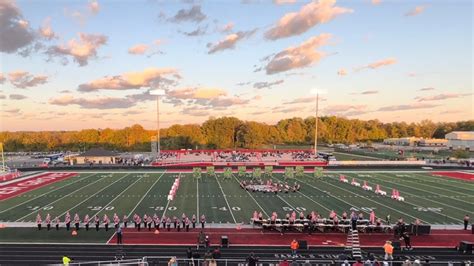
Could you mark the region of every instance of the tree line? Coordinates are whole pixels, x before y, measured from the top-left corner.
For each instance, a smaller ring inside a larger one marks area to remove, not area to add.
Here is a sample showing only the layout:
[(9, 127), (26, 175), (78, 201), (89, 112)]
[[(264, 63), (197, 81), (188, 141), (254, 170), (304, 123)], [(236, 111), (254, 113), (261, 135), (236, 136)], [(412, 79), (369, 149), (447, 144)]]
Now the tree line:
[[(305, 119), (295, 117), (278, 121), (275, 125), (252, 121), (243, 121), (234, 117), (222, 117), (218, 118), (210, 118), (202, 124), (188, 124), (182, 125), (176, 124), (164, 129), (160, 130), (161, 149), (190, 149), (263, 148), (273, 147), (273, 145), (310, 145), (314, 143), (315, 117), (309, 117)], [(13, 132), (5, 131), (0, 133), (0, 142), (4, 142), (4, 151), (81, 151), (96, 147), (124, 151), (151, 151), (151, 140), (156, 139), (156, 130), (146, 130), (140, 125), (136, 124), (122, 129), (86, 129), (78, 131), (41, 131), (37, 132), (25, 131)], [(464, 131), (474, 131), (474, 120), (455, 122), (443, 122), (435, 123), (429, 120), (424, 120), (418, 123), (395, 122), (387, 124), (377, 120), (370, 120), (366, 121), (333, 116), (319, 117), (318, 128), (318, 142), (323, 143), (340, 143), (349, 144), (359, 142), (374, 142), (381, 141), (386, 138), (394, 138), (411, 136), (429, 138), (444, 138), (445, 134), (455, 130)]]

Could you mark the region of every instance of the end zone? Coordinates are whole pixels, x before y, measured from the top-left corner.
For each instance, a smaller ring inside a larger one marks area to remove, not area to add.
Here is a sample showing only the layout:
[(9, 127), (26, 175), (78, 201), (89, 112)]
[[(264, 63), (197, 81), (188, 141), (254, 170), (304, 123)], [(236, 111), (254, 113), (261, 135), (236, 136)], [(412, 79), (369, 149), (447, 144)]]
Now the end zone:
[(72, 177), (77, 175), (77, 173), (64, 173), (48, 172), (28, 179), (2, 185), (0, 183), (0, 201), (7, 199), (44, 186), (67, 178)]

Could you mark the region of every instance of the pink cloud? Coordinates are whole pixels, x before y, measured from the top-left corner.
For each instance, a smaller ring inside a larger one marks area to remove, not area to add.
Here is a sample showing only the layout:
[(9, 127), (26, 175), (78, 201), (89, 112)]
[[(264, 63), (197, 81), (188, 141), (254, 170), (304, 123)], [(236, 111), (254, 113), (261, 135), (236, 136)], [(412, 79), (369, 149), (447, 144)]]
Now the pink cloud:
[(384, 111), (382, 112), (389, 111), (398, 111), (409, 110), (422, 109), (426, 109), (433, 108), (439, 106), (439, 105), (432, 104), (416, 103), (414, 104), (398, 105), (382, 107), (377, 110), (380, 111)]
[(383, 1), (379, 0), (371, 0), (371, 2), (373, 5), (377, 5), (381, 3)]
[(223, 40), (221, 40), (214, 44), (209, 43), (208, 46), (209, 49), (208, 54), (212, 54), (217, 52), (220, 51), (228, 49), (234, 49), (237, 42), (238, 42), (253, 35), (256, 31), (256, 29), (249, 31), (239, 31), (239, 32), (227, 35)]
[(98, 34), (91, 34), (79, 33), (79, 39), (71, 39), (67, 44), (63, 45), (57, 45), (49, 47), (46, 52), (51, 58), (56, 57), (61, 57), (67, 60), (67, 56), (73, 57), (75, 62), (76, 62), (81, 66), (87, 65), (89, 60), (97, 57), (97, 51), (99, 48), (107, 43), (108, 37), (104, 35)]
[(136, 44), (128, 49), (128, 52), (129, 54), (140, 55), (144, 54), (149, 48), (149, 46), (145, 44)]
[(121, 90), (138, 89), (144, 87), (150, 87), (153, 85), (173, 84), (175, 80), (180, 78), (176, 70), (171, 68), (148, 68), (140, 72), (128, 72), (113, 76), (106, 76), (103, 78), (91, 81), (91, 82), (82, 84), (78, 86), (78, 91), (87, 92), (102, 90)]
[(290, 47), (278, 53), (272, 57), (270, 61), (265, 67), (267, 74), (273, 74), (291, 70), (294, 69), (307, 67), (311, 65), (320, 61), (325, 55), (325, 54), (315, 49), (327, 44), (332, 35), (325, 33), (311, 38), (304, 42), (300, 45), (295, 47)]
[(232, 31), (234, 27), (234, 23), (232, 22), (230, 22), (224, 25), (220, 28), (220, 31), (224, 33), (228, 33)]
[(265, 34), (265, 38), (272, 40), (298, 35), (306, 32), (311, 28), (319, 24), (326, 23), (339, 15), (353, 12), (353, 10), (335, 6), (337, 0), (320, 0), (311, 2), (305, 5), (297, 12), (292, 12), (285, 15), (270, 29)]
[(273, 0), (273, 3), (278, 5), (289, 4), (293, 4), (297, 2), (297, 0)]
[(135, 105), (135, 102), (128, 98), (114, 98), (110, 97), (96, 98), (76, 98), (71, 95), (65, 95), (57, 98), (53, 98), (49, 100), (49, 104), (64, 106), (73, 105), (77, 105), (82, 108), (89, 109), (119, 109), (128, 108)]
[(21, 10), (17, 6), (14, 1), (0, 1), (0, 34), (1, 38), (0, 45), (0, 52), (9, 53), (15, 53), (20, 49), (28, 46), (34, 42), (35, 38), (35, 33), (31, 29), (28, 22), (24, 19)]
[(180, 99), (211, 99), (216, 98), (222, 96), (226, 96), (227, 92), (225, 90), (217, 88), (182, 88), (184, 89), (180, 89), (170, 90), (167, 95), (168, 97)]
[(22, 88), (23, 89), (25, 88), (34, 87), (38, 85), (45, 84), (47, 81), (48, 77), (43, 75), (34, 75), (28, 72), (19, 70), (8, 73), (9, 80), (12, 85), (18, 88)]
[(371, 63), (367, 65), (355, 68), (356, 73), (357, 72), (360, 71), (364, 69), (376, 69), (381, 67), (386, 66), (392, 65), (397, 63), (397, 59), (395, 58), (388, 58), (381, 60)]
[(100, 6), (98, 2), (99, 1), (93, 0), (95, 1), (90, 1), (88, 5), (88, 7), (89, 11), (93, 14), (97, 14), (100, 10)]
[(448, 99), (464, 97), (467, 96), (472, 95), (472, 93), (461, 94), (459, 93), (449, 93), (445, 94), (441, 94), (430, 96), (421, 97), (417, 97), (415, 98), (418, 102), (429, 101), (435, 101)]
[(49, 17), (43, 21), (43, 25), (41, 26), (39, 30), (39, 34), (44, 38), (48, 40), (53, 40), (51, 39), (57, 38), (57, 36), (53, 30), (51, 26), (51, 18)]
[(337, 73), (339, 76), (343, 76), (347, 75), (347, 73), (346, 69), (342, 68), (340, 69), (339, 69)]

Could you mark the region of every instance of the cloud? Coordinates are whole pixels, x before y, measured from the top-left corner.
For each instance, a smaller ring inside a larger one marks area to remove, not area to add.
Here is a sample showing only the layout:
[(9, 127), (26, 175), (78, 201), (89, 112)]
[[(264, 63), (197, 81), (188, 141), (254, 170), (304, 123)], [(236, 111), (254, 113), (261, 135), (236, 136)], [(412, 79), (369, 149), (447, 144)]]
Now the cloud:
[(273, 0), (273, 3), (279, 5), (288, 4), (292, 4), (296, 3), (297, 0)]
[(205, 35), (207, 30), (207, 25), (206, 27), (202, 27), (201, 26), (197, 27), (194, 31), (188, 32), (181, 32), (185, 35), (189, 37), (193, 37)]
[(412, 10), (406, 13), (405, 16), (415, 16), (420, 14), (424, 12), (426, 8), (426, 6), (416, 6), (415, 9)]
[(350, 111), (356, 110), (357, 111), (365, 110), (367, 106), (365, 105), (331, 105), (324, 108), (325, 112), (332, 113), (332, 114)]
[(23, 19), (23, 15), (19, 9), (13, 1), (5, 0), (1, 0), (0, 5), (0, 52), (9, 53), (15, 53), (21, 48), (27, 47), (28, 45), (32, 44), (35, 39), (35, 33), (30, 28), (27, 21)]
[(301, 45), (294, 47), (290, 47), (278, 53), (272, 57), (270, 61), (265, 67), (267, 74), (273, 74), (281, 72), (287, 71), (298, 68), (302, 68), (307, 67), (315, 63), (320, 61), (325, 55), (325, 54), (314, 49), (321, 47), (326, 44), (332, 38), (331, 34), (324, 33), (318, 36), (315, 36), (302, 43)]
[(435, 88), (431, 87), (424, 87), (426, 88), (422, 88), (418, 91), (428, 91), (435, 90)]
[(128, 52), (129, 54), (140, 55), (144, 54), (149, 48), (149, 46), (145, 44), (136, 44), (128, 49)]
[(128, 108), (134, 106), (135, 102), (129, 99), (125, 98), (113, 98), (109, 97), (97, 98), (76, 98), (70, 95), (66, 95), (64, 96), (50, 99), (48, 104), (58, 105), (60, 106), (77, 105), (85, 109), (119, 109)]
[(381, 3), (383, 1), (379, 0), (371, 0), (371, 2), (373, 5), (377, 5)]
[(183, 114), (193, 116), (209, 116), (210, 114), (210, 112), (208, 110), (194, 107), (186, 107), (188, 108), (184, 108), (181, 112)]
[(8, 77), (11, 84), (17, 88), (22, 88), (22, 89), (30, 87), (34, 87), (38, 85), (45, 84), (47, 81), (48, 77), (43, 75), (34, 75), (28, 72), (24, 71), (14, 71), (9, 73), (8, 72)]
[(298, 106), (290, 107), (279, 106), (272, 108), (273, 113), (274, 112), (281, 113), (289, 113), (300, 112), (306, 109), (306, 107), (304, 106)]
[(337, 73), (339, 76), (343, 76), (347, 75), (347, 71), (345, 69), (341, 68), (342, 69), (339, 69)]
[(396, 58), (385, 58), (387, 59), (380, 60), (369, 64), (364, 66), (358, 67), (354, 69), (356, 72), (360, 71), (364, 69), (376, 69), (381, 67), (390, 65), (398, 63)]
[(9, 99), (14, 100), (22, 100), (28, 98), (28, 97), (23, 95), (17, 94), (11, 94), (9, 97)]
[(367, 90), (369, 91), (364, 91), (359, 94), (363, 95), (377, 94), (380, 92), (376, 90)]
[[(284, 104), (293, 104), (310, 103), (315, 103), (315, 97), (308, 96), (310, 97), (305, 97), (297, 98), (293, 100), (282, 103)], [(320, 100), (322, 100), (321, 97)]]
[(276, 85), (280, 84), (284, 82), (284, 80), (276, 80), (278, 81), (270, 82), (257, 82), (253, 84), (253, 87), (257, 89), (270, 88), (275, 85)]
[(472, 93), (461, 94), (457, 93), (449, 93), (445, 94), (441, 94), (430, 96), (420, 97), (416, 97), (415, 100), (419, 101), (417, 102), (430, 101), (434, 101), (443, 100), (447, 99), (458, 98), (466, 96), (472, 95)]
[(228, 107), (236, 105), (242, 105), (247, 104), (251, 101), (250, 100), (237, 97), (232, 97), (228, 98), (213, 98), (207, 103), (213, 107)]
[(388, 106), (379, 108), (378, 111), (401, 111), (405, 110), (424, 109), (433, 108), (438, 106), (440, 105), (430, 104), (417, 103), (413, 104), (401, 105)]
[(71, 93), (71, 91), (69, 90), (63, 90), (58, 93)]
[(0, 99), (6, 99), (6, 96), (4, 95), (0, 95)]
[(93, 34), (79, 33), (79, 39), (71, 39), (67, 44), (63, 45), (59, 45), (51, 46), (47, 49), (46, 53), (51, 60), (54, 57), (59, 57), (67, 60), (67, 56), (72, 56), (77, 63), (81, 66), (87, 65), (89, 60), (97, 57), (97, 49), (106, 44), (108, 40), (107, 36), (99, 34)]
[(41, 26), (39, 30), (39, 34), (44, 38), (48, 40), (52, 40), (53, 39), (58, 38), (58, 37), (53, 30), (51, 26), (51, 18), (49, 17), (43, 21), (43, 25)]
[(244, 86), (249, 85), (253, 82), (248, 81), (250, 82), (240, 82), (235, 85), (239, 86)]
[(188, 99), (204, 99), (208, 100), (222, 96), (226, 96), (228, 94), (225, 90), (217, 88), (185, 88), (181, 89), (177, 89), (173, 90), (167, 92), (167, 97), (185, 100)]
[(209, 49), (208, 54), (212, 54), (216, 52), (228, 49), (234, 49), (237, 42), (250, 37), (255, 33), (257, 29), (253, 29), (255, 30), (247, 31), (239, 31), (239, 32), (227, 35), (225, 38), (214, 44), (208, 43), (208, 47)]
[(3, 73), (0, 73), (0, 84), (3, 84), (6, 80), (6, 78)]
[(304, 33), (316, 25), (328, 22), (337, 16), (346, 13), (350, 13), (354, 10), (335, 6), (337, 0), (320, 0), (311, 2), (302, 7), (298, 12), (287, 13), (271, 28), (265, 33), (265, 38), (272, 40), (298, 35)]
[(90, 1), (88, 5), (88, 7), (89, 11), (93, 14), (97, 14), (100, 10), (100, 6), (98, 2), (94, 0), (95, 1)]
[(232, 31), (234, 27), (234, 23), (232, 22), (230, 22), (222, 26), (219, 30), (220, 32), (224, 33), (228, 33)]
[(3, 112), (11, 114), (17, 114), (21, 112), (19, 108), (16, 108), (12, 109), (6, 109), (2, 110)]
[(201, 6), (197, 5), (196, 5), (187, 10), (183, 9), (179, 10), (173, 17), (169, 19), (169, 21), (177, 23), (188, 21), (194, 22), (198, 22), (198, 23), (206, 19), (206, 15), (202, 13), (201, 8)]
[(78, 91), (84, 92), (88, 92), (100, 90), (121, 90), (138, 89), (145, 87), (159, 86), (169, 84), (173, 84), (175, 80), (180, 78), (176, 70), (171, 68), (148, 68), (140, 72), (128, 72), (113, 76), (106, 76), (100, 79), (94, 80), (88, 83), (85, 83), (78, 86)]

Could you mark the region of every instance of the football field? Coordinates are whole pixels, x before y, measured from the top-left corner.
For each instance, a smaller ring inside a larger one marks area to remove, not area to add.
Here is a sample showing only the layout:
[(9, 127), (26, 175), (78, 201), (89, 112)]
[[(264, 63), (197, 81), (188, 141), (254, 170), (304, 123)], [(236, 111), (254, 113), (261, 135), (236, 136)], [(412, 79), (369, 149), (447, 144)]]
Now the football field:
[[(385, 171), (325, 171), (323, 178), (315, 178), (309, 173), (304, 176), (288, 180), (289, 185), (297, 181), (301, 186), (301, 191), (278, 194), (246, 191), (239, 187), (240, 177), (235, 173), (231, 179), (224, 179), (222, 174), (209, 175), (203, 173), (201, 179), (195, 179), (191, 173), (145, 172), (80, 172), (74, 176), (16, 196), (0, 202), (0, 221), (5, 222), (34, 222), (39, 212), (45, 220), (46, 213), (50, 213), (52, 218), (59, 216), (62, 224), (65, 213), (70, 212), (72, 219), (77, 212), (82, 220), (86, 214), (90, 216), (107, 214), (111, 220), (114, 213), (118, 214), (121, 219), (125, 214), (131, 217), (136, 213), (140, 215), (177, 216), (179, 219), (184, 212), (189, 217), (194, 214), (198, 217), (204, 213), (208, 223), (243, 223), (248, 224), (254, 211), (262, 212), (265, 218), (276, 211), (280, 217), (294, 210), (306, 213), (316, 211), (326, 218), (332, 209), (339, 215), (344, 211), (362, 212), (367, 219), (372, 209), (382, 220), (390, 213), (392, 223), (402, 216), (408, 223), (418, 218), (426, 223), (441, 225), (461, 224), (464, 215), (474, 213), (474, 182), (435, 175), (428, 172), (414, 171), (397, 172)], [(375, 189), (377, 183), (389, 196), (381, 196), (350, 184), (353, 177), (361, 184), (365, 181)], [(180, 176), (180, 185), (174, 200), (168, 201), (167, 196), (176, 177)], [(390, 198), (392, 188), (398, 189), (406, 201), (400, 202)], [(274, 173), (272, 177), (263, 176), (263, 180), (285, 181), (282, 173)], [(341, 183), (338, 178), (342, 173), (350, 183)], [(248, 176), (242, 179), (252, 179)]]

